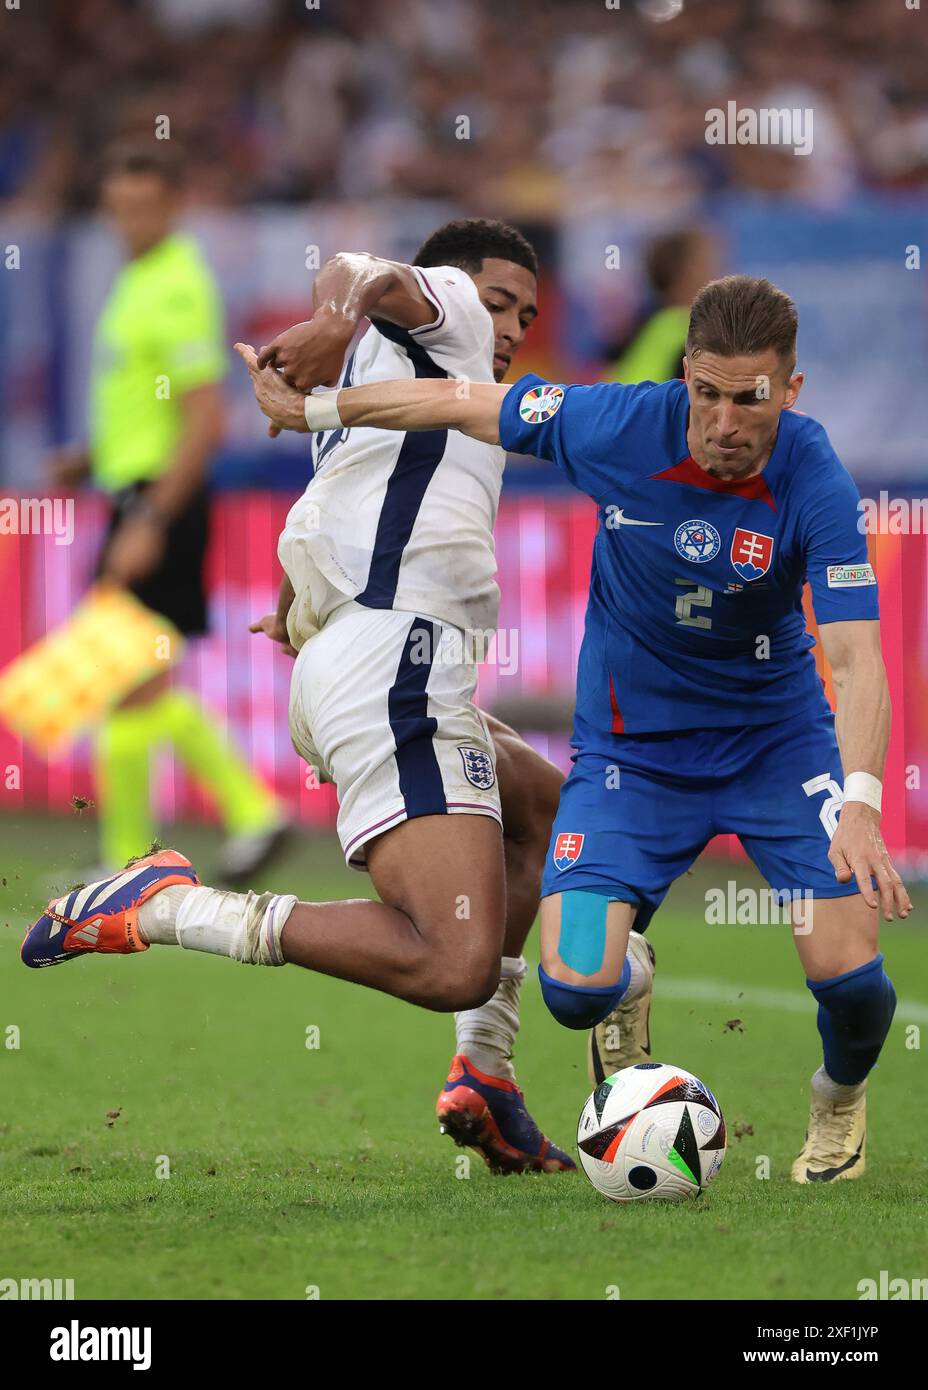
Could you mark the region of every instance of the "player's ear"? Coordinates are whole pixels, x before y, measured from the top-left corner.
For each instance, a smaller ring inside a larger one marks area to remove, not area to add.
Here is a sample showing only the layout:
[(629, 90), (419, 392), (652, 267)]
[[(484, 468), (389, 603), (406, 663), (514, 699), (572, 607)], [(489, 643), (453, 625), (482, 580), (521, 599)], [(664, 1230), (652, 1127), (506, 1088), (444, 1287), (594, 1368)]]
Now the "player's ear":
[(800, 372), (793, 374), (790, 378), (784, 408), (789, 409), (793, 407), (799, 394), (804, 381), (804, 374)]

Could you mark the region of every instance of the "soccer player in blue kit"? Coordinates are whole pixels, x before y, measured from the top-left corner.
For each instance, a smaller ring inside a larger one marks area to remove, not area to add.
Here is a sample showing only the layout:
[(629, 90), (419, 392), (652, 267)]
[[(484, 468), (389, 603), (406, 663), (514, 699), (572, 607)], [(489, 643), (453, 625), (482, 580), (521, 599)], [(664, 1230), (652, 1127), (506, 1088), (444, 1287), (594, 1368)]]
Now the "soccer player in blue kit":
[[(365, 425), (407, 430), (448, 428), (552, 461), (599, 509), (585, 632), (579, 663), (572, 771), (562, 790), (542, 887), (540, 981), (546, 1004), (556, 1020), (573, 1029), (603, 1028), (617, 1007), (650, 990), (652, 969), (627, 950), (629, 931), (644, 932), (670, 886), (716, 834), (735, 833), (772, 888), (791, 904), (794, 939), (808, 987), (817, 1002), (824, 1063), (813, 1076), (808, 1136), (791, 1172), (796, 1183), (856, 1178), (865, 1170), (865, 1085), (890, 1027), (896, 998), (878, 946), (878, 918), (907, 917), (912, 905), (880, 834), (881, 782), (890, 728), (890, 702), (880, 646), (876, 584), (859, 521), (858, 493), (819, 423), (794, 409), (804, 377), (795, 371), (797, 315), (790, 297), (764, 279), (733, 275), (704, 286), (692, 304), (683, 381), (557, 386), (530, 374), (511, 386), (427, 380), (382, 383), (306, 397), (305, 418), (310, 429)], [(836, 718), (824, 697), (801, 607), (806, 579), (836, 692)]]

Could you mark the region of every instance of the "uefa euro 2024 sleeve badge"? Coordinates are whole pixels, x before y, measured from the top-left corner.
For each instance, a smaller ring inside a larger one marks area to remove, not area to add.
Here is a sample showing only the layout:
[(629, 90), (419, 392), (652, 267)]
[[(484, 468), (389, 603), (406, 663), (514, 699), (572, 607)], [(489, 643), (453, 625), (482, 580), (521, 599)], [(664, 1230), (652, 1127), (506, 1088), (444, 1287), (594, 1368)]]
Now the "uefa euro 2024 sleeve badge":
[(527, 423), (534, 424), (541, 423), (553, 416), (563, 402), (565, 393), (561, 386), (546, 384), (529, 389), (522, 397), (519, 406), (520, 417)]

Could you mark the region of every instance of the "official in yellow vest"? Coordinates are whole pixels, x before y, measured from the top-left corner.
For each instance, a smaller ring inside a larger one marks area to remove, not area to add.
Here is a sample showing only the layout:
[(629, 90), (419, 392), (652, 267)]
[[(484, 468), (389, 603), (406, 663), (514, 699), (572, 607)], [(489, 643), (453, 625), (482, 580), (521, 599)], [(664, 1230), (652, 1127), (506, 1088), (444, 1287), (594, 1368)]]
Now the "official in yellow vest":
[[(59, 451), (52, 462), (55, 481), (67, 487), (88, 476), (111, 500), (111, 515), (97, 574), (123, 586), (188, 637), (204, 634), (208, 626), (203, 574), (209, 519), (208, 478), (211, 459), (222, 438), (224, 408), (221, 385), (227, 365), (221, 305), (215, 281), (195, 240), (175, 228), (182, 188), (177, 167), (162, 151), (140, 147), (118, 151), (110, 160), (103, 185), (103, 205), (125, 245), (129, 256), (110, 289), (94, 333), (87, 444)], [(152, 747), (168, 741), (216, 800), (228, 833), (219, 868), (229, 882), (247, 878), (282, 841), (286, 821), (275, 797), (249, 769), (190, 691), (180, 689), (166, 671), (135, 690), (108, 717), (97, 739), (97, 787), (104, 866), (110, 870), (147, 851), (155, 832), (150, 803), (149, 766)]]

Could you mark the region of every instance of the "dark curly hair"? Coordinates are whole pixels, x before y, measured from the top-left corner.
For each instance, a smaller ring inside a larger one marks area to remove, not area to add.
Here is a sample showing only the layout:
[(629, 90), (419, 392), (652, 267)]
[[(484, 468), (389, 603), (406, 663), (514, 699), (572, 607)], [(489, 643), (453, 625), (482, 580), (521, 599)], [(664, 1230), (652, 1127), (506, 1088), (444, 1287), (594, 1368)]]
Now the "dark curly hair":
[(470, 274), (479, 272), (485, 259), (495, 258), (512, 262), (537, 275), (538, 263), (535, 251), (523, 234), (516, 229), (500, 221), (476, 218), (450, 221), (431, 234), (417, 252), (413, 264), (424, 268), (443, 265), (455, 266)]

